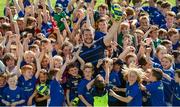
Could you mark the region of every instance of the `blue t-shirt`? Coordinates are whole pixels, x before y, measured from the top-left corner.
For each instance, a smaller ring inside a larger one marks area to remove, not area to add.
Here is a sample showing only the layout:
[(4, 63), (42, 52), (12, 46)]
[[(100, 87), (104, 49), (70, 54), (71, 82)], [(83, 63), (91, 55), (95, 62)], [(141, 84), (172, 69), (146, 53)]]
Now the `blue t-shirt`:
[[(85, 78), (83, 79), (82, 79), (78, 86), (78, 95), (82, 95), (86, 100), (89, 104), (93, 105), (93, 97), (89, 91), (87, 90), (86, 85), (92, 80), (86, 80)], [(80, 100), (78, 105), (81, 106), (85, 106), (85, 104)]]
[[(37, 80), (35, 76), (34, 76), (30, 79), (29, 80), (25, 80), (24, 76), (22, 74), (18, 79), (18, 86), (22, 88), (25, 93), (26, 102), (33, 93), (35, 89), (36, 84), (36, 80)], [(33, 105), (35, 103), (33, 100)]]
[[(121, 83), (118, 73), (119, 72), (111, 71), (109, 75), (109, 85), (108, 85), (110, 89), (111, 87), (111, 90), (114, 86), (119, 87), (120, 87)], [(108, 101), (110, 103), (116, 102), (119, 100), (111, 96), (109, 96)], [(104, 70), (102, 70), (101, 73), (102, 76), (105, 80), (105, 76), (106, 74)]]
[(130, 96), (133, 98), (128, 104), (127, 102), (127, 106), (142, 106), (142, 95), (141, 91), (137, 82), (135, 83), (134, 84), (130, 86), (128, 82), (126, 88), (126, 95), (127, 97)]
[[(163, 78), (162, 81), (163, 81), (164, 89), (164, 94), (165, 102), (169, 102), (170, 103), (171, 102), (172, 94), (171, 88), (170, 85), (170, 81), (166, 80), (168, 79)], [(165, 74), (168, 74), (171, 78), (175, 78), (173, 77), (175, 76), (173, 67), (169, 68), (171, 69), (166, 70), (162, 69)]]
[(2, 103), (3, 93), (4, 89), (8, 87), (7, 83), (5, 86), (0, 88), (0, 106), (6, 106)]
[[(3, 90), (3, 98), (6, 102), (7, 101), (11, 103), (16, 102), (21, 100), (25, 100), (24, 94), (25, 96), (26, 92), (25, 94), (24, 92), (21, 88), (17, 86), (18, 87), (14, 90), (12, 90), (8, 87)], [(21, 103), (20, 105), (16, 105), (18, 106), (22, 105)]]
[(86, 46), (83, 44), (80, 54), (80, 57), (86, 62), (90, 62), (95, 66), (97, 63), (99, 59), (104, 58), (104, 54), (105, 46), (103, 39), (103, 38), (98, 39), (100, 40), (95, 41), (95, 42), (90, 48)]
[(171, 85), (173, 92), (173, 100), (172, 105), (175, 106), (180, 106), (180, 84), (175, 82), (176, 81), (172, 79), (171, 81)]
[(149, 91), (151, 95), (150, 94), (151, 105), (154, 106), (165, 106), (164, 93), (163, 89), (163, 85), (161, 81), (157, 81), (152, 83), (151, 83), (147, 85), (146, 86), (147, 91), (148, 89), (148, 93)]
[(64, 101), (65, 99), (64, 95), (64, 91), (60, 83), (55, 79), (51, 81), (50, 86), (50, 96), (51, 98), (49, 106), (63, 106)]

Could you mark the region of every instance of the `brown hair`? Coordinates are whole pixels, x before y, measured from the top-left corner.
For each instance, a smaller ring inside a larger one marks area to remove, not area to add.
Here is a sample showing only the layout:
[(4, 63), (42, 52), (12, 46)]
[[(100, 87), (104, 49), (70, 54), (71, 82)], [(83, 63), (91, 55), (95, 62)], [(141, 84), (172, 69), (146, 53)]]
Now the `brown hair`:
[(173, 35), (178, 34), (178, 30), (174, 28), (170, 28), (168, 31), (167, 35), (169, 36), (167, 37), (171, 37)]
[(107, 10), (108, 8), (108, 6), (107, 5), (103, 3), (104, 4), (100, 4), (98, 7), (98, 11), (100, 7), (101, 8), (102, 8)]

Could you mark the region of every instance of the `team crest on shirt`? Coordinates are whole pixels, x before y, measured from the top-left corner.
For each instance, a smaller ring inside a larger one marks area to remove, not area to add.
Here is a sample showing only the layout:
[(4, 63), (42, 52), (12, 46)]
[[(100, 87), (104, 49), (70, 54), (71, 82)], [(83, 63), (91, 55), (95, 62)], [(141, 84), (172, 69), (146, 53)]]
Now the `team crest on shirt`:
[(19, 99), (20, 97), (19, 93), (16, 97), (17, 98)]
[(10, 98), (10, 95), (7, 95), (7, 98)]
[(93, 48), (96, 48), (98, 46), (96, 45), (95, 44)]
[(116, 79), (113, 79), (112, 82), (116, 82)]
[(29, 83), (29, 86), (33, 85), (31, 84), (33, 83)]
[(79, 84), (76, 82), (73, 84), (76, 86)]

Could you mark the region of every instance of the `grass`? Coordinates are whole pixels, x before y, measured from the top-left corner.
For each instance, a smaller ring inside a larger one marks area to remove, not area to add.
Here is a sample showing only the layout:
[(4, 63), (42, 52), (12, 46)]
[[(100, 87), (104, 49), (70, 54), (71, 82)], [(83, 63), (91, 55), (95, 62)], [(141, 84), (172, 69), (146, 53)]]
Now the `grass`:
[[(3, 13), (5, 5), (6, 0), (0, 0), (0, 16), (1, 16), (5, 15)], [(103, 1), (105, 0), (97, 0), (97, 6), (101, 3), (105, 2)], [(166, 0), (168, 1), (173, 5), (175, 5), (175, 0)], [(53, 7), (54, 5), (56, 0), (51, 0), (52, 2)]]

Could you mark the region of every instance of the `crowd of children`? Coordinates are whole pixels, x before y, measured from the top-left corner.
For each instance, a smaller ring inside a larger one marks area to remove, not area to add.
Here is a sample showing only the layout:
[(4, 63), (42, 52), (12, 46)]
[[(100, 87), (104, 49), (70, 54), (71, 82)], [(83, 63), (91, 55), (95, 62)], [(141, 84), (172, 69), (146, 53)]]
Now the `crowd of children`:
[(105, 0), (104, 3), (96, 3), (100, 0), (57, 0), (53, 9), (51, 0), (5, 0), (6, 4), (4, 10), (4, 16), (0, 16), (0, 106), (104, 106), (180, 106), (180, 0), (176, 0), (176, 5), (172, 5), (168, 1), (164, 0)]

